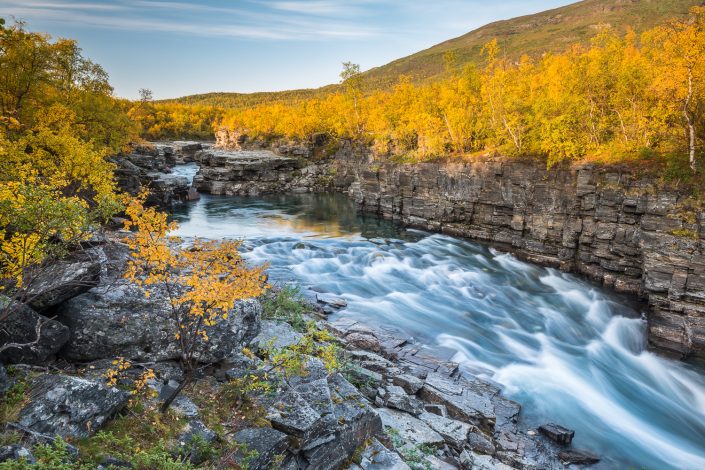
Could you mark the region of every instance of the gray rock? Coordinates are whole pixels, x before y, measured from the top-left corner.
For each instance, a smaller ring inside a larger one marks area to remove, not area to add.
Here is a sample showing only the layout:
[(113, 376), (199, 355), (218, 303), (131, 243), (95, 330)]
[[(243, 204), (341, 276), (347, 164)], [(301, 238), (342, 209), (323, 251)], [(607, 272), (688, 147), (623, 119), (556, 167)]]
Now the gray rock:
[(347, 301), (340, 297), (336, 296), (332, 294), (324, 293), (317, 293), (316, 296), (318, 303), (337, 309), (345, 308), (347, 305)]
[(233, 442), (240, 445), (235, 457), (238, 462), (242, 464), (249, 453), (256, 453), (257, 455), (249, 461), (249, 468), (253, 470), (273, 468), (278, 456), (285, 454), (289, 445), (289, 438), (286, 434), (269, 427), (261, 428), (249, 428), (243, 429), (235, 433), (232, 438)]
[(419, 419), (431, 427), (435, 431), (439, 433), (450, 446), (458, 450), (462, 450), (468, 438), (468, 435), (472, 427), (469, 424), (447, 418), (430, 413), (424, 412), (419, 415)]
[[(199, 413), (199, 408), (194, 402), (180, 392), (170, 405), (170, 410), (183, 417), (190, 418), (195, 418)], [(179, 382), (175, 380), (170, 380), (166, 383), (157, 380), (149, 386), (156, 390), (158, 395), (156, 399), (161, 402), (165, 401), (179, 386)]]
[(26, 293), (27, 303), (31, 308), (39, 312), (58, 305), (63, 302), (87, 291), (98, 284), (101, 271), (101, 265), (98, 259), (93, 260), (73, 261), (63, 261), (57, 262), (42, 270), (39, 274), (31, 283)]
[(436, 373), (428, 373), (425, 384), (419, 393), (421, 399), (427, 402), (441, 404), (446, 407), (450, 416), (459, 420), (477, 425), (491, 432), (494, 431), (496, 419), (492, 400), (498, 395), (499, 389), (491, 385), (478, 380), (470, 381), (455, 381)]
[(401, 387), (408, 393), (412, 395), (416, 394), (424, 385), (424, 381), (419, 378), (409, 374), (402, 374), (393, 377), (392, 382), (393, 384)]
[(575, 432), (562, 426), (552, 423), (541, 425), (538, 429), (539, 431), (550, 439), (560, 444), (565, 445), (570, 445), (574, 436)]
[(387, 408), (381, 408), (377, 410), (379, 414), (385, 429), (391, 428), (395, 430), (403, 440), (413, 445), (433, 445), (438, 446), (444, 444), (444, 440), (442, 436), (421, 420), (403, 412)]
[(58, 435), (64, 438), (82, 438), (91, 436), (96, 432), (113, 416), (125, 406), (129, 398), (129, 393), (112, 388), (105, 388), (101, 383), (80, 378), (60, 375), (41, 375), (30, 382), (30, 403), (20, 412), (18, 421), (19, 425), (32, 431), (53, 436)]
[(304, 440), (310, 437), (315, 431), (314, 426), (321, 416), (318, 412), (309, 405), (298, 392), (290, 389), (277, 398), (267, 411), (267, 419), (272, 423), (272, 427), (276, 429)]
[(65, 343), (69, 340), (70, 332), (66, 326), (54, 320), (44, 317), (25, 305), (16, 302), (12, 302), (6, 297), (0, 296), (0, 315), (9, 311), (9, 315), (0, 322), (0, 347), (5, 346), (11, 343), (24, 345), (20, 347), (10, 347), (0, 352), (0, 362), (7, 364), (21, 363), (38, 364), (45, 362), (49, 357), (55, 355)]
[(478, 453), (482, 454), (495, 455), (495, 447), (491, 439), (486, 436), (480, 431), (474, 428), (468, 435), (468, 445), (470, 449)]
[[(62, 304), (57, 310), (57, 318), (71, 329), (71, 338), (60, 353), (70, 360), (88, 361), (119, 356), (142, 361), (161, 361), (180, 358), (181, 354), (175, 335), (175, 327), (169, 316), (168, 300), (156, 290), (146, 299), (143, 291), (135, 285), (118, 284), (113, 286), (99, 286)], [(253, 338), (259, 330), (261, 307), (257, 300), (238, 301), (226, 320), (220, 320), (214, 326), (205, 328), (210, 339), (198, 347), (197, 358), (203, 362), (215, 362), (224, 358), (240, 346)]]
[(565, 462), (566, 464), (583, 465), (591, 465), (596, 463), (600, 461), (599, 456), (589, 451), (577, 449), (566, 449), (568, 450), (561, 451), (558, 455), (561, 461)]
[(384, 396), (384, 404), (389, 407), (404, 411), (418, 417), (424, 410), (424, 406), (423, 403), (413, 396), (407, 395), (403, 388), (393, 385), (386, 387), (386, 392)]
[(377, 352), (381, 352), (381, 347), (380, 343), (378, 339), (374, 334), (362, 332), (352, 332), (345, 337), (345, 342), (351, 346), (369, 351)]
[(35, 464), (36, 460), (30, 450), (23, 446), (18, 444), (12, 444), (14, 445), (0, 446), (0, 463), (10, 461), (22, 461), (28, 464)]
[(382, 429), (380, 418), (354, 386), (349, 383), (339, 374), (334, 374), (327, 378), (333, 403), (333, 421), (336, 425), (334, 438), (323, 444), (303, 452), (302, 457), (301, 467), (314, 469), (325, 468), (338, 468), (351, 457), (356, 450), (368, 439), (380, 433)]
[(464, 468), (476, 470), (513, 470), (513, 467), (505, 464), (489, 455), (482, 455), (471, 452), (465, 451), (461, 454), (460, 461)]
[(14, 381), (9, 377), (5, 368), (1, 362), (0, 365), (0, 397), (1, 399), (14, 384)]
[(410, 468), (397, 453), (389, 450), (380, 443), (377, 439), (373, 439), (371, 444), (365, 448), (361, 456), (359, 467), (363, 470), (410, 470)]
[(300, 342), (303, 337), (301, 333), (296, 332), (288, 323), (269, 320), (262, 320), (259, 334), (252, 340), (252, 345), (259, 349), (264, 348), (280, 349), (292, 346)]
[(199, 465), (206, 460), (206, 456), (202, 455), (200, 450), (194, 441), (198, 440), (209, 444), (215, 442), (218, 438), (217, 434), (213, 431), (205, 426), (200, 420), (191, 420), (185, 427), (182, 433), (178, 438), (179, 453), (184, 456), (188, 456), (190, 462), (195, 465)]

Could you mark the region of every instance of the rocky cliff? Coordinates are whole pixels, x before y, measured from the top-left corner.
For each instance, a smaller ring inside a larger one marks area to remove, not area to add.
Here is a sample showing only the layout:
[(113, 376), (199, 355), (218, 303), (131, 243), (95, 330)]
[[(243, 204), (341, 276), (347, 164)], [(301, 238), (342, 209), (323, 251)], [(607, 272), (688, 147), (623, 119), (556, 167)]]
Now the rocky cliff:
[[(490, 243), (529, 261), (581, 274), (620, 292), (636, 295), (648, 302), (649, 341), (652, 346), (681, 358), (705, 359), (705, 213), (689, 202), (688, 194), (660, 187), (654, 177), (638, 177), (630, 171), (585, 165), (547, 170), (542, 162), (491, 158), (458, 163), (380, 164), (364, 149), (355, 149), (344, 142), (332, 159), (314, 164), (301, 160), (279, 171), (270, 168), (260, 173), (251, 166), (249, 175), (233, 177), (230, 184), (247, 179), (249, 194), (292, 190), (341, 190), (354, 198), (361, 210), (373, 212), (407, 225)], [(257, 173), (282, 184), (259, 185)], [(200, 174), (206, 176), (210, 171), (206, 160)], [(315, 154), (312, 143), (301, 154)], [(205, 177), (198, 190), (209, 191)]]

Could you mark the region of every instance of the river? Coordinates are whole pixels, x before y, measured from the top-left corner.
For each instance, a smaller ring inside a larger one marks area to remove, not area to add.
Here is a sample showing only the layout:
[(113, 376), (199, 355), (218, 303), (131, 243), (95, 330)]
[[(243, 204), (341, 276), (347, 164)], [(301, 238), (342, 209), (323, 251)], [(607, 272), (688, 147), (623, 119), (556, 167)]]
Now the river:
[(199, 201), (176, 209), (174, 217), (180, 223), (179, 236), (244, 239), (243, 252), (251, 264), (270, 263), (270, 279), (279, 283), (295, 281), (305, 289), (336, 294), (346, 299), (349, 307), (336, 314), (374, 324), (391, 325), (427, 343), (447, 346), (458, 350), (455, 359), (466, 370), (503, 385), (505, 395), (523, 404), (522, 422), (533, 427), (551, 420), (576, 430), (574, 447), (593, 450), (603, 456), (603, 461), (593, 468), (705, 469), (705, 375), (692, 366), (660, 357), (646, 350), (646, 326), (639, 305), (574, 276), (520, 261), (513, 256), (471, 241), (414, 230), (407, 230), (375, 216), (357, 214), (353, 205), (344, 196), (306, 194), (252, 198), (203, 196)]

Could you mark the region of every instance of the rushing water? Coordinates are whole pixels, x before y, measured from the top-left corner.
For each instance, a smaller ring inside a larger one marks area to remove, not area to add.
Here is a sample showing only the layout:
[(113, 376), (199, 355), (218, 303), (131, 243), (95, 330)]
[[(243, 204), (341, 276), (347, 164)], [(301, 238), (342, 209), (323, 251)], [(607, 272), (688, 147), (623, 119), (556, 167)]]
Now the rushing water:
[(480, 244), (442, 235), (401, 229), (376, 217), (359, 215), (344, 197), (329, 195), (294, 195), (260, 198), (208, 197), (178, 210), (174, 216), (181, 224), (180, 235), (213, 238), (245, 238), (246, 257), (253, 263), (270, 263), (270, 278), (282, 282), (294, 280), (311, 289), (340, 295), (348, 301), (347, 309), (337, 314), (373, 324), (392, 325), (426, 342), (452, 347), (458, 351), (455, 358), (465, 369), (502, 384), (506, 395), (522, 403), (525, 423), (535, 426), (551, 419), (576, 430), (574, 447), (591, 449), (605, 456), (599, 468), (705, 469), (705, 377), (691, 367), (645, 351), (645, 323), (635, 305), (574, 276), (525, 263)]

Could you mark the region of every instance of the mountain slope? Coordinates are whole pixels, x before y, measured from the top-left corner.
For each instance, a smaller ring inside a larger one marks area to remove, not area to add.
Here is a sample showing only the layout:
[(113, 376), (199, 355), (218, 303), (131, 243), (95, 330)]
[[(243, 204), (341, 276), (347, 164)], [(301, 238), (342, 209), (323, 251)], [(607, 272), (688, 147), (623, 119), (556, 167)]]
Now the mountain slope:
[[(601, 25), (608, 25), (622, 34), (629, 26), (639, 33), (668, 19), (686, 15), (690, 7), (703, 4), (703, 0), (585, 0), (573, 4), (531, 15), (491, 23), (461, 36), (363, 73), (365, 88), (370, 90), (392, 86), (403, 75), (409, 76), (413, 81), (417, 82), (441, 76), (444, 71), (444, 55), (448, 52), (454, 52), (458, 66), (468, 63), (482, 64), (481, 49), (485, 43), (496, 38), (507, 57), (518, 57), (523, 54), (537, 56), (548, 51), (560, 51), (575, 43), (584, 43), (594, 36)], [(281, 92), (244, 94), (236, 93), (210, 93), (185, 97), (170, 101), (185, 103), (231, 107), (250, 106), (263, 102), (276, 101), (290, 102), (337, 90), (337, 85), (330, 85), (317, 89), (285, 91)]]
[(535, 56), (548, 51), (560, 51), (572, 44), (586, 42), (595, 35), (600, 25), (608, 25), (621, 33), (631, 26), (637, 33), (650, 28), (667, 19), (685, 15), (690, 7), (704, 3), (698, 0), (587, 0), (535, 14), (492, 23), (461, 36), (444, 42), (427, 49), (365, 72), (365, 78), (370, 87), (383, 87), (395, 83), (400, 75), (408, 75), (414, 82), (442, 74), (444, 70), (444, 54), (449, 51), (455, 52), (459, 65), (471, 62), (478, 64), (482, 62), (481, 51), (484, 44), (495, 38), (504, 52), (510, 57), (518, 57), (523, 54)]

